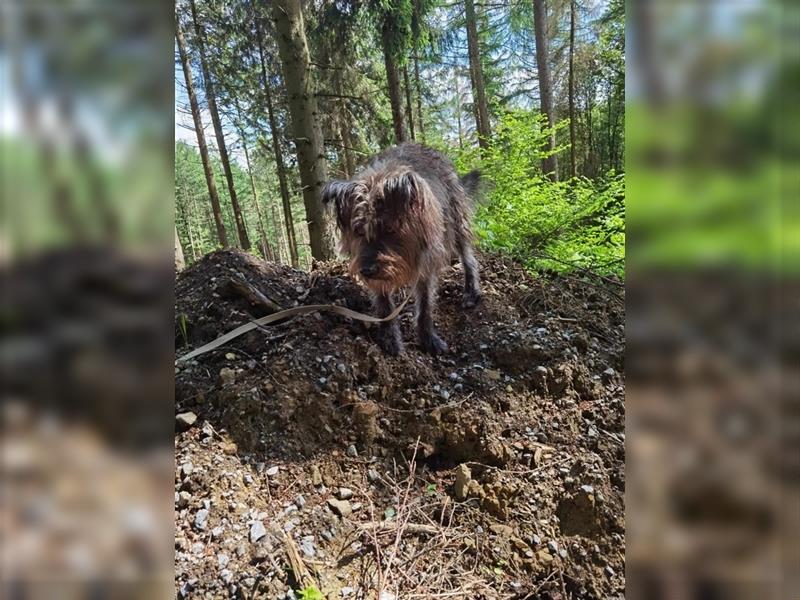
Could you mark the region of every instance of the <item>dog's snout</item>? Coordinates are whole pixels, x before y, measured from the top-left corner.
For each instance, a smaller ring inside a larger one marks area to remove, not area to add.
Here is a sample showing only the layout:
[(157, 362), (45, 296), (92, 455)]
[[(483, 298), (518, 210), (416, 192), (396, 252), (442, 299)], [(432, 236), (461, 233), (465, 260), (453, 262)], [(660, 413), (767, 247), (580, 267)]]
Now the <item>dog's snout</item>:
[(371, 277), (377, 274), (379, 270), (378, 264), (374, 263), (369, 263), (371, 264), (364, 264), (360, 269), (360, 274), (366, 277)]

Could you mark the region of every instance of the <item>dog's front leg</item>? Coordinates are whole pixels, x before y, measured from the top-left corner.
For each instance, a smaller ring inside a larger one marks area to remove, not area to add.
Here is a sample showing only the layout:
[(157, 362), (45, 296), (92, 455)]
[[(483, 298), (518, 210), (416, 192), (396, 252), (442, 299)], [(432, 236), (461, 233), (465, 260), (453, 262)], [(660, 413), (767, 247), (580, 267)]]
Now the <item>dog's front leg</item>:
[[(402, 337), (399, 325), (399, 317), (391, 321), (380, 325), (378, 337), (378, 343), (385, 352), (391, 355), (398, 355), (403, 349)], [(373, 310), (378, 317), (387, 317), (395, 308), (391, 295), (383, 293), (375, 293), (373, 296)]]
[(432, 277), (426, 280), (420, 280), (417, 284), (415, 292), (416, 314), (417, 331), (419, 343), (424, 351), (435, 355), (447, 352), (448, 346), (435, 331), (433, 315), (435, 309), (436, 279)]

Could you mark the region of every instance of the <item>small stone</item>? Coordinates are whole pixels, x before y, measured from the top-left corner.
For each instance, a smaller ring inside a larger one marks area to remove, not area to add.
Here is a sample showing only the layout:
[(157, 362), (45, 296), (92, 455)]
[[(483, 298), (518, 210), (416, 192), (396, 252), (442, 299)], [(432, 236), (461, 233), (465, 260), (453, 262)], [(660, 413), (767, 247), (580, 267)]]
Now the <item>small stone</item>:
[(341, 487), (338, 492), (338, 496), (340, 500), (347, 500), (353, 497), (353, 493), (352, 489)]
[(440, 395), (444, 400), (448, 400), (450, 398), (450, 394), (449, 391), (445, 390), (440, 391)]
[(279, 467), (277, 466), (272, 466), (266, 470), (266, 475), (269, 477), (273, 477), (277, 475), (279, 471)]
[(334, 538), (334, 536), (332, 532), (328, 530), (324, 530), (321, 534), (324, 539), (329, 542), (331, 542)]
[(192, 496), (189, 492), (185, 491), (181, 491), (178, 495), (177, 505), (179, 509), (186, 508), (189, 504), (192, 498)]
[(255, 543), (265, 536), (267, 532), (264, 524), (260, 521), (255, 521), (251, 526), (249, 535), (251, 543)]
[(354, 458), (358, 456), (358, 453), (355, 445), (350, 444), (352, 445), (349, 445), (346, 451), (347, 456), (350, 457)]
[(378, 600), (396, 600), (396, 596), (390, 592), (382, 591), (380, 595)]
[(464, 500), (467, 498), (467, 488), (471, 478), (471, 471), (465, 464), (461, 464), (456, 469), (456, 474), (454, 486), (454, 492), (457, 499)]
[(604, 570), (605, 572), (609, 577), (613, 577), (615, 574), (615, 573), (614, 569), (610, 566), (606, 566)]
[(340, 589), (340, 594), (342, 598), (347, 598), (351, 596), (355, 591), (354, 588), (350, 587), (344, 587)]
[(550, 549), (552, 552), (557, 553), (559, 548), (558, 544), (556, 541), (552, 540), (547, 543), (548, 549)]
[(234, 382), (236, 378), (236, 370), (226, 367), (224, 367), (220, 370), (219, 375), (220, 379), (224, 385), (230, 384)]
[(212, 529), (211, 534), (212, 539), (218, 539), (222, 536), (224, 532), (224, 528), (221, 526), (219, 526)]
[(225, 354), (225, 358), (228, 360), (234, 360), (237, 358), (235, 354), (230, 352)]
[(237, 556), (241, 558), (241, 557), (245, 556), (247, 552), (247, 548), (245, 544), (244, 543), (240, 543), (236, 548), (236, 552)]
[(313, 486), (318, 487), (323, 484), (322, 476), (320, 470), (315, 464), (312, 468), (311, 477)]
[(373, 483), (375, 483), (380, 480), (380, 475), (377, 471), (373, 469), (369, 469), (367, 473), (368, 480)]
[(350, 503), (346, 500), (338, 500), (334, 498), (330, 498), (327, 502), (329, 507), (333, 510), (334, 513), (342, 517), (349, 517), (352, 513), (352, 509)]
[(301, 539), (299, 548), (307, 558), (314, 558), (316, 554), (316, 550), (314, 544), (314, 536), (306, 536)]
[(200, 542), (196, 542), (191, 546), (191, 550), (193, 554), (198, 555), (199, 555), (203, 553), (205, 549), (205, 545)]
[(490, 369), (488, 369), (484, 371), (484, 372), (487, 378), (494, 381), (498, 380), (502, 377), (499, 371)]
[(546, 375), (548, 374), (547, 368), (541, 365), (540, 365), (536, 367), (535, 372), (539, 374)]
[(182, 431), (188, 430), (190, 428), (196, 423), (197, 419), (197, 415), (192, 412), (179, 413), (181, 414), (176, 415), (176, 425), (179, 430)]
[(207, 525), (207, 520), (210, 512), (206, 509), (202, 509), (197, 512), (195, 516), (194, 523), (195, 528), (201, 530), (205, 530)]
[(534, 534), (531, 539), (534, 545), (540, 545), (541, 543), (541, 538), (538, 534)]
[(594, 492), (593, 486), (589, 485), (582, 485), (580, 489), (582, 491), (587, 494), (593, 494)]
[(560, 549), (558, 552), (559, 556), (563, 559), (566, 559), (568, 555), (566, 549)]
[(359, 511), (362, 507), (363, 506), (362, 503), (358, 502), (354, 503), (351, 506), (353, 512)]
[(216, 556), (218, 557), (217, 558), (218, 564), (221, 569), (224, 569), (227, 565), (229, 561), (229, 557), (225, 554), (221, 553)]
[(299, 495), (295, 500), (295, 504), (299, 509), (303, 509), (306, 505), (306, 501), (303, 495)]

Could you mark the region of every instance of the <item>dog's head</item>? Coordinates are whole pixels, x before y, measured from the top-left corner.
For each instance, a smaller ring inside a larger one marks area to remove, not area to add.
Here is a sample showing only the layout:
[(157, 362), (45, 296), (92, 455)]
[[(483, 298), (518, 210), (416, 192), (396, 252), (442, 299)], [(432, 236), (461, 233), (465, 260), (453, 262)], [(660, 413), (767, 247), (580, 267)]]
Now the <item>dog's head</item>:
[(389, 292), (410, 283), (417, 276), (421, 255), (433, 243), (437, 225), (441, 220), (439, 209), (433, 200), (430, 189), (425, 180), (407, 166), (369, 173), (362, 178), (351, 181), (331, 181), (323, 188), (322, 199), (324, 204), (332, 207), (341, 233), (341, 251), (351, 257), (351, 273), (364, 281), (367, 286), (378, 292)]

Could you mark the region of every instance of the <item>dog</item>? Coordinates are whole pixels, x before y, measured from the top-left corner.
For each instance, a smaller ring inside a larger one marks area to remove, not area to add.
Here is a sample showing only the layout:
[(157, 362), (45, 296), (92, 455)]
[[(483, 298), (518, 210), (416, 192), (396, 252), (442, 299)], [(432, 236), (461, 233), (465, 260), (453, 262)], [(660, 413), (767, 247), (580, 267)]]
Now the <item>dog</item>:
[[(322, 190), (322, 203), (333, 209), (341, 236), (340, 251), (350, 257), (350, 273), (371, 289), (374, 312), (382, 318), (395, 310), (391, 294), (400, 288), (410, 286), (414, 294), (418, 341), (423, 350), (435, 355), (447, 352), (448, 346), (435, 331), (434, 314), (439, 273), (450, 264), (451, 258), (458, 255), (465, 275), (463, 306), (472, 309), (481, 299), (478, 265), (473, 250), (473, 236), (470, 224), (474, 197), (480, 182), (480, 172), (473, 171), (462, 177), (458, 176), (452, 162), (438, 151), (415, 143), (404, 143), (379, 153), (351, 181), (329, 181)], [(403, 351), (403, 342), (397, 319), (381, 325), (379, 342), (384, 351), (393, 356)]]

